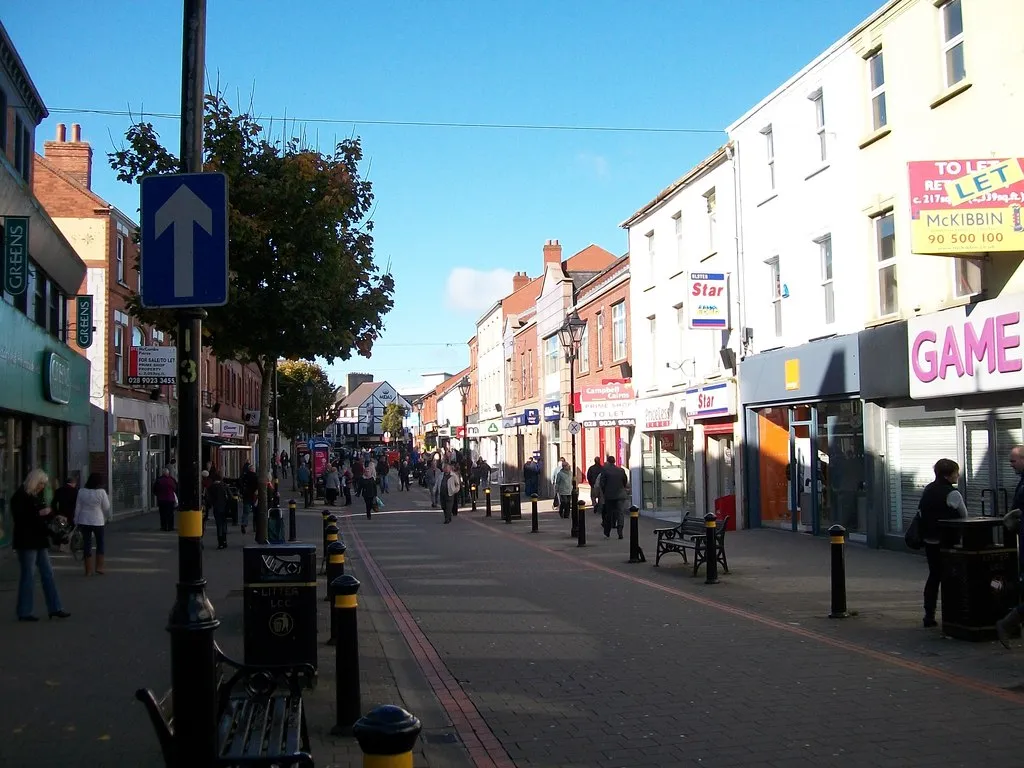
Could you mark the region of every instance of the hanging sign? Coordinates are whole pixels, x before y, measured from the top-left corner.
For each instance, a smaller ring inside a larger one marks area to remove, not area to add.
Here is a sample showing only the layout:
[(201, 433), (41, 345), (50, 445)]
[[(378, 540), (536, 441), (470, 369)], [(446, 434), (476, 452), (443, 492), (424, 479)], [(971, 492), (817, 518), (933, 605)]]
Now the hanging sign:
[(177, 380), (176, 347), (170, 346), (131, 346), (129, 352), (129, 368), (127, 382), (130, 385), (154, 386), (175, 384)]
[(727, 329), (729, 325), (728, 296), (728, 275), (723, 273), (690, 273), (689, 325), (690, 329)]
[(3, 286), (5, 291), (14, 296), (20, 296), (26, 291), (27, 285), (28, 252), (29, 242), (29, 217), (4, 216), (4, 265)]
[(83, 349), (87, 349), (91, 346), (93, 339), (93, 295), (80, 295), (76, 297), (76, 342), (79, 347)]

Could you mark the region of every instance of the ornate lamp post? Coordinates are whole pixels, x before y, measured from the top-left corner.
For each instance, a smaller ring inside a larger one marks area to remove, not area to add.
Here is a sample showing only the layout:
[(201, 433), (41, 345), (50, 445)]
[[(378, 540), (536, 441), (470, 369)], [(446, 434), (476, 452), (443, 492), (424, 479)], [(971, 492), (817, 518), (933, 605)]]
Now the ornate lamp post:
[[(565, 354), (565, 358), (569, 365), (570, 396), (568, 409), (570, 422), (575, 421), (575, 367), (587, 323), (573, 310), (566, 318), (563, 324), (558, 330), (559, 338)], [(570, 427), (571, 441), (572, 488), (571, 515), (575, 521), (579, 547), (586, 547), (586, 529), (584, 516), (579, 514), (578, 505), (579, 492), (577, 478), (576, 449), (576, 435)]]
[(468, 498), (469, 494), (469, 488), (468, 490), (470, 460), (468, 448), (467, 402), (471, 384), (468, 374), (462, 378), (457, 386), (461, 395), (463, 439), (462, 444), (462, 453), (460, 471), (462, 475), (462, 483), (463, 489), (462, 498), (464, 503)]

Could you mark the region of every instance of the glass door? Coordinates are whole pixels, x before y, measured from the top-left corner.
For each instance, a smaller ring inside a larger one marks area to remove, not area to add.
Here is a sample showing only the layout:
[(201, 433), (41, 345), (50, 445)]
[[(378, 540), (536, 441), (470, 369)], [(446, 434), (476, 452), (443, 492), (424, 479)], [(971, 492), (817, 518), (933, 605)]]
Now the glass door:
[(1009, 453), (1012, 447), (1022, 442), (1021, 415), (1012, 413), (1006, 414), (995, 414), (963, 416), (959, 419), (962, 442), (961, 480), (968, 513), (973, 516), (1001, 516), (1007, 513), (1018, 478), (1009, 464)]
[(789, 500), (793, 530), (811, 533), (815, 530), (814, 510), (816, 505), (814, 497), (816, 484), (813, 480), (817, 462), (811, 437), (811, 423), (791, 421), (790, 428), (790, 457), (788, 474)]

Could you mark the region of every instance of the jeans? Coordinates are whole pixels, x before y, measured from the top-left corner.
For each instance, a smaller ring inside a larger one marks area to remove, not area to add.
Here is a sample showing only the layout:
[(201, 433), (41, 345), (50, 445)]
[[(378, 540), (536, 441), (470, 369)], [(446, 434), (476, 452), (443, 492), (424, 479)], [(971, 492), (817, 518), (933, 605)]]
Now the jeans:
[(248, 501), (243, 500), (241, 518), (240, 524), (243, 528), (249, 525), (249, 519), (254, 507), (253, 503)]
[(926, 618), (934, 618), (942, 577), (940, 544), (925, 543), (924, 547), (929, 571), (927, 580), (924, 589), (924, 609)]
[(388, 493), (389, 491), (389, 477), (388, 473), (385, 473), (380, 476), (380, 485), (383, 492)]
[(458, 514), (458, 496), (449, 496), (443, 493), (440, 496), (440, 501), (442, 508), (445, 522), (449, 522), (452, 520), (452, 516)]
[(173, 501), (159, 501), (158, 506), (159, 514), (160, 518), (161, 530), (166, 531), (170, 531), (174, 529), (174, 517), (175, 505)]
[(227, 538), (227, 510), (223, 508), (218, 509), (214, 507), (214, 514), (218, 544), (226, 544)]
[(38, 568), (48, 611), (52, 614), (62, 611), (62, 607), (54, 579), (51, 563), (47, 549), (39, 550), (17, 550), (20, 567), (17, 603), (17, 616), (22, 617), (32, 616), (34, 595), (34, 569)]
[(78, 528), (82, 533), (84, 545), (84, 557), (88, 558), (93, 555), (93, 536), (95, 536), (96, 546), (96, 554), (101, 556), (105, 555), (105, 526), (99, 525), (79, 525)]
[(431, 503), (434, 508), (439, 504), (439, 489), (433, 485), (430, 487)]
[(572, 511), (572, 494), (558, 494), (558, 510), (561, 518), (569, 518)]

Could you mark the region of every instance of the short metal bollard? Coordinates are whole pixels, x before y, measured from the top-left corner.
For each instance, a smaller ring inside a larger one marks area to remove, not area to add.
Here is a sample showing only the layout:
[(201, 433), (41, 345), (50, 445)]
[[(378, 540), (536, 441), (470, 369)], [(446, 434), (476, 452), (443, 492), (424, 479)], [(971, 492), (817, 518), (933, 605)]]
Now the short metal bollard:
[(351, 575), (347, 573), (331, 582), (331, 588), (334, 595), (331, 612), (332, 630), (336, 654), (335, 687), (336, 722), (331, 732), (335, 735), (347, 735), (352, 732), (353, 725), (360, 715), (361, 704), (359, 666), (357, 599), (360, 582)]
[(485, 516), (489, 518), (492, 516), (491, 501), (491, 490), (489, 487), (484, 489), (485, 497), (485, 501), (486, 511)]
[(471, 488), (471, 511), (476, 513), (477, 509), (477, 486), (473, 485)]
[[(629, 545), (630, 551), (628, 563), (637, 563), (646, 562), (645, 556), (639, 542), (639, 509), (636, 505), (632, 505), (629, 509), (630, 519), (630, 532)], [(610, 514), (607, 510), (605, 514)]]
[(326, 572), (326, 566), (328, 559), (328, 549), (331, 543), (339, 541), (339, 530), (336, 524), (331, 523), (325, 528), (322, 559), (324, 572)]
[(845, 556), (845, 540), (846, 530), (842, 525), (836, 524), (829, 528), (831, 556), (831, 610), (828, 618), (845, 618), (849, 616), (847, 606)]
[(346, 546), (342, 541), (334, 541), (328, 545), (327, 552), (327, 563), (326, 567), (327, 585), (328, 588), (324, 600), (329, 602), (333, 596), (331, 593), (330, 585), (340, 576), (344, 575)]
[(512, 520), (510, 505), (510, 501), (513, 495), (507, 493), (503, 495), (502, 512), (502, 516), (506, 524), (510, 524)]
[(582, 547), (586, 546), (585, 501), (581, 499), (577, 499), (576, 504), (576, 527), (575, 534), (578, 540), (577, 547)]
[(531, 533), (535, 533), (539, 532), (538, 494), (531, 494)]
[(705, 559), (706, 577), (705, 584), (711, 585), (719, 583), (717, 571), (717, 519), (714, 513), (707, 513), (704, 518), (705, 526)]
[(355, 723), (352, 730), (363, 753), (363, 768), (410, 768), (413, 764), (413, 750), (422, 728), (420, 720), (402, 708), (392, 705), (385, 705), (376, 708)]
[(289, 532), (288, 537), (288, 542), (293, 542), (297, 541), (297, 529), (296, 510), (297, 506), (296, 501), (293, 499), (288, 502), (288, 528)]

